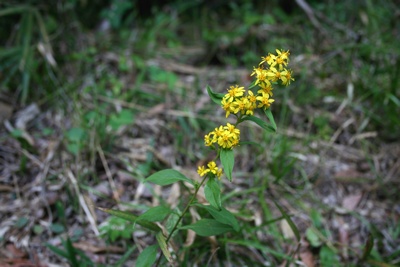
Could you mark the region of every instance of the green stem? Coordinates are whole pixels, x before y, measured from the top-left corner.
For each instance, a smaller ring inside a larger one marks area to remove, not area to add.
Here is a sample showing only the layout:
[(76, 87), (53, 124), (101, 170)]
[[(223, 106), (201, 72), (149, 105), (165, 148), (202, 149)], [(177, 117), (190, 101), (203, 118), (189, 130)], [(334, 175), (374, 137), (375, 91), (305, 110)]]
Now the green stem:
[[(169, 240), (171, 239), (173, 234), (177, 229), (179, 224), (189, 209), (193, 202), (196, 198), (197, 194), (199, 190), (206, 180), (208, 176), (209, 175), (205, 175), (201, 182), (196, 188), (194, 193), (192, 197), (188, 203), (180, 216), (178, 220), (175, 224), (168, 236), (166, 240), (166, 244), (168, 244)], [(158, 267), (162, 256), (162, 253), (161, 253), (157, 261), (156, 267), (157, 265)]]

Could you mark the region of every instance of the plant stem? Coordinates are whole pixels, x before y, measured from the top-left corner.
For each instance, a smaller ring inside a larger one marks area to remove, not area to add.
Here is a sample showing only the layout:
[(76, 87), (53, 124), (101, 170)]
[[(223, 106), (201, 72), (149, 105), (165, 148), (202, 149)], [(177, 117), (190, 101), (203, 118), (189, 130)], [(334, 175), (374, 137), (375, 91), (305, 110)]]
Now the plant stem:
[[(190, 200), (183, 211), (178, 220), (175, 224), (168, 236), (166, 240), (166, 241), (167, 246), (170, 239), (171, 239), (173, 234), (177, 229), (179, 224), (189, 209), (193, 202), (196, 198), (197, 194), (199, 190), (206, 180), (208, 176), (206, 174), (200, 183), (196, 188), (195, 191)], [(162, 252), (158, 258), (156, 266), (159, 266), (160, 261), (162, 256)]]

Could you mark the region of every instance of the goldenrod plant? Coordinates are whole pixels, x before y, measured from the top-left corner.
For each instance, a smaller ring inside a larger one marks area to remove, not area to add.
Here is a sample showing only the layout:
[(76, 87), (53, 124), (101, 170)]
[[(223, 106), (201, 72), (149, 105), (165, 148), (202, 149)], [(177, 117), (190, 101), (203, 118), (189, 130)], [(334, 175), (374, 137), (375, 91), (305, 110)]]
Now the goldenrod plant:
[[(239, 231), (239, 225), (234, 215), (222, 206), (220, 181), (224, 175), (232, 183), (234, 160), (234, 152), (237, 147), (249, 143), (240, 141), (240, 124), (245, 121), (252, 121), (267, 131), (276, 132), (276, 125), (270, 109), (271, 105), (274, 101), (273, 96), (274, 86), (279, 84), (287, 86), (294, 80), (291, 69), (287, 69), (290, 52), (276, 49), (276, 54), (268, 53), (253, 70), (251, 75), (255, 78), (246, 91), (244, 86), (234, 85), (229, 87), (226, 94), (217, 93), (207, 86), (209, 97), (224, 110), (226, 117), (233, 116), (236, 121), (217, 127), (212, 131), (206, 134), (204, 138), (204, 145), (214, 151), (215, 157), (205, 165), (197, 167), (197, 173), (201, 177), (200, 182), (190, 179), (180, 172), (173, 169), (168, 169), (157, 172), (148, 177), (144, 182), (165, 186), (179, 182), (187, 183), (193, 187), (192, 194), (182, 212), (170, 209), (164, 206), (159, 206), (151, 208), (139, 217), (128, 212), (110, 209), (99, 208), (108, 213), (135, 223), (155, 233), (158, 244), (147, 247), (140, 255), (137, 260), (136, 266), (151, 266), (156, 263), (157, 267), (161, 262), (163, 255), (169, 263), (179, 257), (179, 251), (173, 250), (170, 243), (180, 230), (191, 230), (200, 236), (214, 236), (233, 231)], [(183, 219), (191, 207), (204, 208), (214, 219), (204, 218), (189, 224)], [(201, 187), (204, 187), (204, 195), (210, 205), (203, 205), (197, 202), (197, 195)], [(291, 226), (295, 227), (290, 219), (278, 205), (278, 207)], [(260, 113), (266, 115), (267, 121), (255, 115)], [(165, 227), (155, 222), (162, 222), (168, 217)], [(162, 253), (157, 257), (158, 248), (161, 248)]]

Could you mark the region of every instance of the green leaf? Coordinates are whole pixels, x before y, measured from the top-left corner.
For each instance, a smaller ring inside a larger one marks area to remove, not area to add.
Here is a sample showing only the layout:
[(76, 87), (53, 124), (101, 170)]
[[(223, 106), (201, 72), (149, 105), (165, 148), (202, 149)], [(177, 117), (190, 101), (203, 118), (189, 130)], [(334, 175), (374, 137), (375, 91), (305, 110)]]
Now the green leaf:
[(214, 179), (216, 178), (210, 177), (212, 178), (209, 178), (204, 188), (205, 197), (210, 204), (218, 210), (221, 210), (221, 191), (218, 182)]
[(61, 224), (57, 223), (54, 223), (50, 225), (50, 230), (54, 233), (59, 234), (64, 232), (65, 231), (65, 227)]
[(319, 247), (322, 244), (320, 239), (314, 228), (310, 227), (308, 229), (307, 227), (306, 234), (307, 240), (310, 242), (311, 246), (315, 247)]
[[(171, 233), (172, 230), (178, 222), (182, 213), (179, 209), (180, 208), (176, 207), (173, 212), (169, 215), (165, 223), (165, 227), (166, 227), (168, 233)], [(178, 232), (179, 231), (174, 231), (174, 233), (172, 235), (173, 238)], [(178, 225), (179, 226), (183, 225), (182, 224), (182, 221), (180, 221)]]
[(268, 118), (275, 133), (277, 130), (277, 126), (274, 119), (273, 115), (270, 108), (266, 109), (264, 109), (264, 112)]
[(156, 238), (159, 245), (166, 259), (170, 262), (172, 261), (172, 258), (166, 242), (166, 239), (162, 232), (161, 231), (156, 234)]
[(276, 132), (276, 126), (270, 125), (270, 124), (257, 117), (250, 115), (243, 118), (244, 122), (246, 120), (251, 121), (255, 123), (265, 130), (269, 132)]
[(274, 200), (273, 200), (275, 204), (278, 208), (282, 214), (282, 215), (288, 223), (290, 227), (294, 233), (298, 242), (300, 242), (300, 234), (298, 229), (294, 223), (291, 219), (290, 217), (280, 205)]
[(196, 204), (196, 206), (206, 209), (211, 215), (214, 219), (221, 223), (231, 225), (236, 232), (240, 231), (239, 230), (239, 226), (238, 222), (233, 214), (223, 207), (221, 207), (221, 211), (210, 205), (206, 205)]
[(180, 229), (188, 229), (192, 230), (201, 236), (212, 236), (222, 234), (234, 230), (231, 225), (224, 224), (212, 219), (202, 219), (193, 224), (181, 227)]
[(150, 230), (156, 231), (160, 231), (161, 229), (160, 227), (155, 224), (155, 223), (143, 220), (137, 220), (138, 216), (135, 215), (130, 213), (130, 212), (108, 209), (97, 207), (98, 209), (115, 216), (126, 220), (133, 223), (136, 223)]
[(224, 97), (224, 94), (217, 93), (213, 92), (210, 86), (207, 86), (207, 91), (209, 95), (213, 102), (219, 105), (221, 105), (222, 98)]
[(67, 252), (55, 246), (48, 243), (44, 245), (47, 247), (57, 255), (58, 255), (66, 259), (69, 259), (69, 256)]
[(167, 169), (155, 173), (144, 180), (147, 182), (149, 182), (157, 184), (162, 186), (171, 184), (180, 181), (184, 181), (194, 185), (193, 181), (189, 179), (178, 171), (171, 169)]
[(333, 250), (326, 246), (322, 246), (320, 250), (319, 257), (320, 255), (320, 266), (323, 267), (340, 266), (340, 263), (337, 254)]
[(78, 252), (73, 246), (71, 240), (67, 237), (66, 241), (64, 242), (63, 243), (63, 244), (66, 249), (69, 256), (68, 258), (71, 264), (71, 266), (75, 267), (79, 267), (80, 266), (78, 262), (77, 256)]
[(145, 248), (139, 255), (136, 262), (135, 266), (138, 267), (148, 267), (152, 266), (155, 262), (157, 258), (157, 253), (158, 245), (153, 245)]
[(113, 130), (118, 130), (121, 126), (126, 125), (132, 124), (134, 119), (133, 112), (129, 110), (122, 110), (120, 113), (116, 114), (112, 114), (110, 118), (110, 125)]
[(67, 130), (66, 137), (67, 137), (69, 141), (74, 142), (78, 142), (82, 141), (85, 137), (86, 134), (84, 129), (75, 127), (76, 128), (71, 128), (68, 132)]
[(138, 217), (137, 220), (138, 221), (142, 220), (152, 222), (162, 221), (167, 215), (171, 213), (171, 210), (168, 208), (164, 206), (156, 206), (158, 207), (153, 207), (148, 210)]
[(232, 181), (232, 173), (234, 165), (234, 153), (232, 149), (221, 149), (220, 152), (220, 157), (221, 163), (223, 166), (224, 172), (226, 175), (229, 181)]

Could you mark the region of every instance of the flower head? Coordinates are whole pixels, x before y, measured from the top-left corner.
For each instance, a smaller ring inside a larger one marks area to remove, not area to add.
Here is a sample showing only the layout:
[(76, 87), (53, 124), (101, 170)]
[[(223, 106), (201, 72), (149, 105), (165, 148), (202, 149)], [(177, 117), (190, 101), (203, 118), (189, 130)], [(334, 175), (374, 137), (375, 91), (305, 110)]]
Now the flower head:
[(226, 100), (232, 102), (235, 97), (238, 97), (243, 96), (244, 92), (245, 92), (244, 87), (240, 87), (237, 85), (233, 86), (230, 86), (229, 90), (228, 88), (228, 93), (224, 97), (228, 99)]
[(270, 107), (271, 103), (275, 102), (274, 101), (274, 99), (270, 99), (269, 96), (270, 98), (269, 94), (263, 93), (261, 95), (257, 97), (258, 102), (259, 100), (259, 104), (258, 106), (259, 108), (263, 108), (266, 109)]
[(197, 171), (200, 176), (202, 177), (207, 174), (210, 173), (211, 173), (220, 178), (223, 172), (222, 168), (218, 168), (216, 163), (213, 161), (211, 161), (207, 163), (207, 168), (203, 165), (204, 166), (199, 166)]

